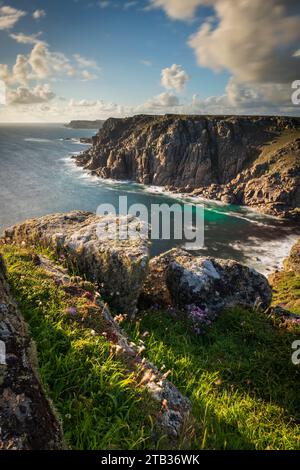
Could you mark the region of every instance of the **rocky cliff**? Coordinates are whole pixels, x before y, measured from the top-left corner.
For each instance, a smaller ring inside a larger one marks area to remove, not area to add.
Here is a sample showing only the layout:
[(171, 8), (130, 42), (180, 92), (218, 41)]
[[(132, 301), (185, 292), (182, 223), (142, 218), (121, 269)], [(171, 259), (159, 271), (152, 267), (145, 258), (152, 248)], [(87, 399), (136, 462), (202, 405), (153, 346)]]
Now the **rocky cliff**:
[(165, 186), (174, 191), (186, 192), (223, 201), (227, 203), (245, 204), (267, 213), (284, 217), (299, 217), (300, 205), (300, 119), (283, 117), (193, 116), (167, 115), (161, 116), (140, 115), (123, 119), (108, 119), (93, 140), (93, 146), (76, 158), (77, 163), (100, 177), (124, 180), (129, 179), (143, 184)]
[(39, 378), (35, 346), (31, 338), (30, 333), (24, 320), (16, 305), (9, 288), (5, 267), (0, 254), (0, 350), (1, 354), (0, 369), (0, 450), (46, 450), (61, 449), (65, 447), (60, 423), (45, 393)]

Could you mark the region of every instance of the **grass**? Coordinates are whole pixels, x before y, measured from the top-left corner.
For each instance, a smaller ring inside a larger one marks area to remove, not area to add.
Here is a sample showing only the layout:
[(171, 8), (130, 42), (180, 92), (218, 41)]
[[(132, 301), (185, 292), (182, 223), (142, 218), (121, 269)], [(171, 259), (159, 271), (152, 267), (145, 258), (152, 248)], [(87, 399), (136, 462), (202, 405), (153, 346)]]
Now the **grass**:
[(135, 326), (126, 325), (134, 340), (140, 339), (145, 331), (150, 332), (146, 339), (146, 356), (158, 366), (171, 371), (170, 380), (185, 394), (191, 399), (194, 415), (198, 425), (198, 434), (193, 444), (193, 448), (202, 449), (300, 449), (300, 406), (299, 399), (300, 377), (300, 367), (292, 364), (291, 359), (292, 352), (291, 345), (294, 339), (299, 339), (300, 331), (295, 328), (290, 331), (280, 328), (260, 313), (234, 309), (223, 314), (205, 337), (197, 337), (191, 334), (188, 325), (172, 316), (167, 312), (154, 311), (145, 313)]
[(270, 281), (273, 289), (273, 305), (279, 305), (293, 313), (300, 315), (300, 275), (292, 271), (281, 271), (274, 274), (270, 277)]
[[(273, 320), (260, 313), (235, 309), (222, 314), (205, 336), (197, 337), (190, 331), (190, 324), (169, 312), (152, 310), (143, 313), (135, 324), (123, 325), (136, 343), (143, 339), (146, 349), (143, 354), (164, 372), (170, 370), (169, 378), (191, 401), (196, 422), (196, 435), (191, 447), (195, 449), (300, 449), (300, 367), (291, 364), (292, 342), (300, 337), (300, 328)], [(51, 276), (33, 263), (31, 254), (28, 250), (6, 246), (1, 247), (8, 269), (9, 278), (22, 312), (28, 323), (37, 345), (42, 380), (62, 419), (65, 436), (70, 446), (75, 449), (135, 449), (152, 448), (151, 438), (153, 425), (149, 398), (135, 385), (135, 377), (126, 369), (126, 365), (111, 352), (111, 343), (103, 336), (93, 336), (91, 330), (78, 323), (69, 320), (65, 310), (76, 302), (77, 311), (89, 309), (88, 301), (83, 298), (74, 299), (63, 289), (55, 284)], [(298, 296), (297, 285), (288, 283), (290, 291), (281, 290), (274, 295)]]
[(137, 388), (133, 374), (130, 374), (123, 362), (115, 357), (111, 350), (111, 343), (103, 336), (94, 336), (91, 330), (74, 321), (70, 321), (66, 312), (69, 306), (76, 306), (78, 312), (87, 310), (88, 302), (85, 298), (73, 298), (61, 287), (57, 286), (51, 276), (33, 263), (31, 253), (24, 249), (18, 250), (12, 247), (5, 247), (1, 249), (8, 268), (8, 275), (18, 303), (30, 329), (37, 346), (40, 370), (42, 381), (62, 420), (66, 441), (73, 449), (140, 449), (150, 445), (152, 430), (151, 408), (148, 397)]

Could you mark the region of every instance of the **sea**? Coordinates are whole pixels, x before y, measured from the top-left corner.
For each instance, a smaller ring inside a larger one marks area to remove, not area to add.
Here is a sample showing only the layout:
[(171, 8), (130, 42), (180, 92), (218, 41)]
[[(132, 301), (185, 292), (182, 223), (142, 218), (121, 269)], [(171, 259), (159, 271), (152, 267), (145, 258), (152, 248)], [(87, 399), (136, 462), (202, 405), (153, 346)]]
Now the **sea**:
[[(95, 212), (100, 204), (111, 204), (118, 209), (120, 196), (127, 196), (128, 204), (141, 203), (150, 210), (152, 204), (193, 204), (197, 210), (204, 206), (205, 236), (204, 247), (195, 254), (236, 260), (252, 267), (266, 275), (280, 268), (291, 247), (300, 235), (300, 227), (272, 217), (260, 214), (244, 207), (234, 206), (196, 198), (188, 198), (180, 194), (172, 194), (165, 192), (163, 188), (140, 185), (129, 181), (124, 182), (99, 179), (76, 165), (72, 157), (87, 148), (87, 144), (80, 144), (80, 137), (92, 137), (97, 130), (81, 129), (69, 129), (60, 124), (0, 124), (0, 233), (7, 227), (28, 218), (59, 212), (65, 212), (78, 209)], [(153, 240), (151, 244), (151, 256), (155, 256), (174, 247), (183, 245), (184, 241), (172, 238), (168, 240)]]

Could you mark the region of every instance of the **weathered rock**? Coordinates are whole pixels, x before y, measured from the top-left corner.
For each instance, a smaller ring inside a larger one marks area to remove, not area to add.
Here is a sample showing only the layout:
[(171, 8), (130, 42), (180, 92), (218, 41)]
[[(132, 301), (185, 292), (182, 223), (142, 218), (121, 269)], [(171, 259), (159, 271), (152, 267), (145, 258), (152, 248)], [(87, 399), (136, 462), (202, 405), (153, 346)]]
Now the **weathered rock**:
[(46, 396), (38, 376), (35, 347), (31, 339), (24, 321), (9, 291), (4, 264), (0, 255), (0, 329), (1, 363), (5, 360), (6, 364), (0, 363), (0, 449), (19, 450), (33, 449), (37, 450), (52, 449), (60, 449), (65, 447), (63, 441), (61, 427), (53, 408)]
[(186, 251), (179, 249), (174, 249), (150, 261), (150, 273), (145, 284), (143, 294), (144, 300), (148, 298), (155, 303), (171, 304), (180, 308), (193, 304), (211, 313), (216, 314), (229, 307), (240, 306), (251, 308), (258, 307), (265, 309), (270, 305), (272, 298), (272, 291), (266, 278), (254, 270), (235, 261), (201, 257), (194, 256)]
[(244, 116), (188, 116), (172, 115), (158, 116), (141, 115), (123, 119), (108, 119), (93, 140), (93, 146), (81, 155), (75, 157), (77, 164), (104, 178), (127, 179), (141, 183), (171, 187), (175, 190), (189, 193), (193, 191), (206, 198), (217, 199), (229, 204), (246, 204), (266, 213), (282, 217), (298, 218), (300, 213), (300, 120), (296, 118)]
[[(65, 214), (55, 214), (29, 220), (8, 229), (4, 233), (4, 240), (10, 243), (14, 242), (18, 244), (37, 245), (48, 248), (56, 252), (57, 256), (65, 256), (67, 264), (71, 270), (77, 270), (91, 281), (103, 284), (103, 290), (111, 306), (118, 310), (126, 313), (130, 316), (134, 316), (136, 305), (148, 268), (149, 253), (148, 248), (148, 242), (140, 237), (137, 231), (137, 238), (123, 239), (107, 239), (103, 230), (104, 226), (113, 226), (119, 219), (112, 217), (100, 217), (88, 212), (75, 211)], [(131, 217), (133, 224), (135, 219)]]
[(285, 269), (288, 270), (293, 271), (297, 274), (300, 274), (300, 238), (292, 248), (289, 257), (285, 260), (284, 265)]

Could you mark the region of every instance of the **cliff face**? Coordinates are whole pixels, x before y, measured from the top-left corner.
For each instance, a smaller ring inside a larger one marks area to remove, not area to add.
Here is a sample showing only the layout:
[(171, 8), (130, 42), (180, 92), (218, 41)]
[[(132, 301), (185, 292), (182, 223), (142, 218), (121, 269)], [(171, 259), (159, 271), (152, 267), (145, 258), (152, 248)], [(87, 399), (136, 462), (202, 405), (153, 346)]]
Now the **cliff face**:
[(31, 339), (28, 329), (11, 294), (3, 261), (0, 254), (0, 344), (2, 355), (0, 365), (0, 450), (51, 450), (64, 448), (61, 426), (47, 398), (38, 376), (35, 346)]
[(300, 206), (300, 192), (299, 188), (300, 166), (299, 158), (300, 119), (277, 117), (253, 117), (181, 116), (177, 115), (155, 116), (139, 115), (123, 119), (108, 119), (93, 140), (93, 146), (85, 152), (77, 157), (77, 163), (102, 178), (127, 179), (146, 184), (166, 186), (173, 190), (191, 192), (196, 190), (196, 194), (223, 200), (227, 202), (251, 205), (266, 212), (284, 216), (295, 215), (295, 209)]

